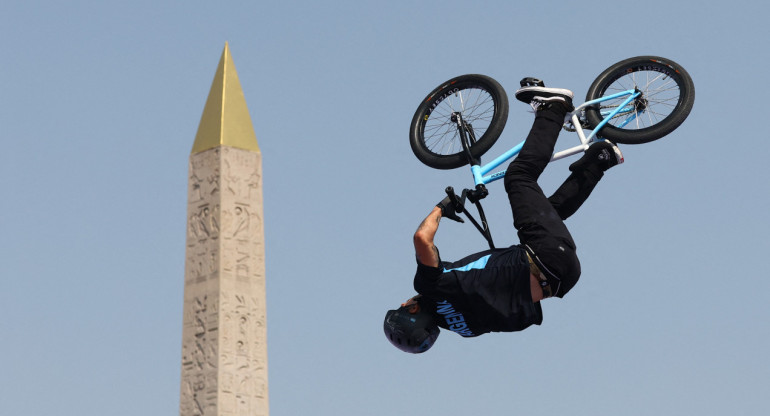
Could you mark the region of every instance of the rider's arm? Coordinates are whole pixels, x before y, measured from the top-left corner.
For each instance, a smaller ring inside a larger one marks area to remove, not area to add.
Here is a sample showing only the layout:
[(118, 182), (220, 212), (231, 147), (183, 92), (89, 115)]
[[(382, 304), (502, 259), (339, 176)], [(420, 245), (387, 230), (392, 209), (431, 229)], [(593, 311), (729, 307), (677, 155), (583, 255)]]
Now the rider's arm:
[(438, 207), (434, 207), (431, 212), (420, 225), (414, 235), (413, 240), (418, 261), (426, 266), (439, 267), (440, 261), (438, 250), (434, 244), (434, 237), (437, 231), (442, 215), (442, 210)]

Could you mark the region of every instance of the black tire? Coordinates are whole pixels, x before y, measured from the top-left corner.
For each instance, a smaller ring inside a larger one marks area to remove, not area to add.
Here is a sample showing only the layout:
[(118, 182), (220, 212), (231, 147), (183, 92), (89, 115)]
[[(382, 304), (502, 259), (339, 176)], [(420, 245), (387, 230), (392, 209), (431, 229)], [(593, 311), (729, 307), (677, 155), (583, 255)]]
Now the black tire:
[(437, 169), (453, 169), (468, 164), (468, 158), (464, 152), (456, 125), (451, 119), (452, 112), (460, 112), (464, 120), (471, 124), (476, 137), (476, 142), (470, 145), (471, 154), (478, 158), (490, 149), (499, 137), (507, 121), (509, 105), (507, 96), (501, 85), (491, 77), (475, 74), (468, 74), (451, 79), (433, 90), (422, 102), (415, 113), (410, 126), (410, 143), (415, 156), (427, 166)]
[[(639, 144), (656, 140), (670, 133), (682, 124), (689, 114), (694, 104), (695, 93), (692, 78), (680, 65), (668, 59), (654, 56), (640, 56), (621, 61), (611, 66), (599, 75), (588, 90), (586, 101), (592, 100), (621, 91), (638, 88), (643, 94), (634, 102), (638, 110), (626, 116), (618, 116), (606, 124), (597, 135), (622, 144)], [(595, 128), (602, 120), (599, 106), (592, 106), (586, 109), (586, 120), (591, 128)], [(602, 102), (601, 108), (614, 108), (621, 104), (625, 98)], [(619, 125), (634, 115), (633, 121), (624, 126)]]

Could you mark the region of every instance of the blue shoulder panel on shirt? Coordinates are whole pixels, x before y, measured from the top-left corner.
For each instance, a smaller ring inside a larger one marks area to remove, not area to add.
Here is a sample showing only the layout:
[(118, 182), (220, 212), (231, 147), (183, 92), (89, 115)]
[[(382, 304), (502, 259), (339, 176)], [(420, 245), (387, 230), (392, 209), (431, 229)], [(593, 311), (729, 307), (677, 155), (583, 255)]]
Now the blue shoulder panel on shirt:
[(466, 271), (474, 269), (483, 269), (486, 265), (491, 255), (492, 254), (487, 255), (482, 257), (466, 265), (459, 267), (451, 269), (444, 268), (443, 272), (445, 273), (453, 271)]

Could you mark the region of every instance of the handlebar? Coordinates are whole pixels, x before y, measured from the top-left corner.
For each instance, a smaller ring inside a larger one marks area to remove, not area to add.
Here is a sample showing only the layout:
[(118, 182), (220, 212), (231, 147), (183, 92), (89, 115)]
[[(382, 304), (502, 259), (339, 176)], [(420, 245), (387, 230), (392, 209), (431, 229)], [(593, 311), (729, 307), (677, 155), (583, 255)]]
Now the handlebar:
[(454, 205), (456, 213), (462, 213), (464, 210), (464, 204), (466, 196), (465, 190), (464, 190), (460, 199), (455, 193), (453, 187), (448, 186), (445, 191)]
[[(484, 184), (478, 184), (475, 190), (464, 189), (459, 198), (456, 194), (453, 187), (448, 186), (445, 191), (455, 207), (456, 213), (463, 213), (474, 225), (486, 239), (491, 250), (495, 248), (488, 225), (484, 211), (479, 201), (488, 195), (488, 191)], [(474, 218), (464, 205), (466, 199), (476, 205), (479, 215), (481, 224)]]

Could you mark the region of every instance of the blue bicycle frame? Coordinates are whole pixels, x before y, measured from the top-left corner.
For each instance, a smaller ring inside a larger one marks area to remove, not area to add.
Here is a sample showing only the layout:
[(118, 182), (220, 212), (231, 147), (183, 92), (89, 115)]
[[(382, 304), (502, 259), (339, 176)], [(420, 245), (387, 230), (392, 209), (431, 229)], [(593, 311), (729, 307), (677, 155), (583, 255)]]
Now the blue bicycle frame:
[[(586, 102), (575, 109), (571, 114), (571, 120), (580, 139), (580, 145), (555, 153), (551, 160), (557, 160), (585, 151), (600, 129), (604, 127), (610, 120), (620, 114), (633, 114), (618, 127), (622, 127), (636, 118), (635, 109), (631, 103), (642, 93), (636, 90), (628, 90)], [(487, 164), (471, 164), (471, 171), (476, 185), (484, 185), (505, 177), (505, 170), (490, 174), (489, 173), (517, 155), (523, 146), (524, 142), (522, 142)], [(602, 112), (602, 121), (587, 137), (582, 129), (580, 121), (577, 115), (581, 109), (606, 101), (620, 98), (628, 96), (622, 104), (610, 112)]]
[[(491, 250), (495, 248), (489, 227), (480, 200), (487, 196), (488, 192), (485, 185), (504, 177), (506, 173), (505, 169), (489, 175), (490, 172), (518, 154), (523, 146), (524, 142), (522, 142), (487, 164), (481, 165), (480, 158), (474, 158), (469, 149), (469, 143), (475, 140), (473, 132), (462, 120), (461, 115), (455, 114), (452, 119), (457, 123), (462, 143), (470, 162), (476, 189), (464, 189), (460, 197), (456, 196), (453, 187), (447, 187), (446, 192), (455, 204), (459, 212), (464, 213), (467, 217), (486, 239)], [(571, 112), (570, 119), (580, 139), (580, 144), (574, 147), (554, 153), (551, 160), (556, 160), (582, 152), (586, 150), (598, 131), (606, 125), (609, 120), (619, 115), (629, 115), (628, 119), (617, 127), (623, 127), (636, 118), (636, 108), (631, 103), (642, 94), (637, 90), (628, 90), (619, 93), (603, 97), (584, 103)], [(605, 101), (621, 98), (627, 96), (623, 103), (612, 111), (601, 113), (603, 119), (587, 137), (581, 126), (580, 120), (577, 114), (586, 107), (599, 104)], [(474, 218), (464, 205), (466, 199), (476, 206), (479, 214), (479, 222)], [(470, 139), (466, 135), (470, 135)]]

